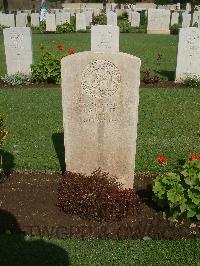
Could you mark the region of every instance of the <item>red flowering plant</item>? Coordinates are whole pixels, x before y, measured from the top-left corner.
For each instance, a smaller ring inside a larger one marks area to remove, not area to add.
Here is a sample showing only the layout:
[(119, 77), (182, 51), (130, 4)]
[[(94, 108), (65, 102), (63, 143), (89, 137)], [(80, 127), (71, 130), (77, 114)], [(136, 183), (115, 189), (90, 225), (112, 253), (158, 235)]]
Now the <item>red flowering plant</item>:
[(76, 51), (71, 49), (67, 49), (67, 53), (70, 55), (77, 53), (76, 52)]
[(119, 219), (125, 217), (129, 215), (134, 215), (138, 210), (139, 205), (141, 201), (134, 188), (132, 189), (123, 189), (121, 185), (117, 182), (115, 178), (111, 178), (107, 173), (104, 173), (99, 170), (95, 170), (89, 177), (84, 175), (70, 172), (66, 172), (59, 184), (58, 191), (58, 205), (60, 209), (68, 214), (78, 215), (82, 218), (91, 220), (96, 220), (100, 221), (114, 219)]
[[(164, 211), (166, 216), (171, 219), (175, 219), (178, 217), (186, 217), (195, 219), (200, 220), (200, 154), (193, 154), (186, 159), (188, 160), (184, 160), (184, 164), (180, 166), (174, 171), (168, 172), (164, 174), (159, 175), (154, 179), (153, 188), (154, 195), (154, 199), (157, 204), (162, 207)], [(158, 163), (162, 164), (166, 161), (164, 156), (161, 156), (157, 158)]]
[(65, 50), (64, 49), (64, 48), (60, 43), (58, 46), (57, 44), (57, 49), (61, 51)]

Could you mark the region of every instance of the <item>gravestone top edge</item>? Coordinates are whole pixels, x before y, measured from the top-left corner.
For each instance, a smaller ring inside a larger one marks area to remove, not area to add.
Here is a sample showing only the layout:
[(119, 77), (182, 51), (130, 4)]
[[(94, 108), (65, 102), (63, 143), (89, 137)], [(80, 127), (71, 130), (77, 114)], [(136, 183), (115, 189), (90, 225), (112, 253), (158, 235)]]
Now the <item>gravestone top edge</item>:
[[(96, 55), (102, 55), (106, 57), (106, 56), (110, 57), (111, 54), (115, 56), (115, 55), (119, 57), (119, 56), (123, 56), (128, 58), (126, 59), (133, 59), (138, 63), (141, 65), (141, 59), (137, 57), (127, 53), (120, 52), (116, 52), (108, 51), (110, 52), (93, 51), (85, 51), (83, 52), (79, 52), (71, 55), (65, 56), (65, 57), (61, 59), (61, 65), (65, 63), (65, 62), (70, 60), (74, 60), (74, 58), (82, 56), (91, 55), (95, 56)], [(93, 59), (95, 59), (94, 56)]]

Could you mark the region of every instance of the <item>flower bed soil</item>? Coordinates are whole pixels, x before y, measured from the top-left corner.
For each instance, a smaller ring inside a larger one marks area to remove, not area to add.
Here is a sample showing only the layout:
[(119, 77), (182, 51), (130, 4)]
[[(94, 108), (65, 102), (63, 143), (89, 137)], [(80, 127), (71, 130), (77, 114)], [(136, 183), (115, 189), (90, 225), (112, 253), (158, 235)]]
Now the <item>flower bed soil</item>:
[(68, 215), (64, 213), (56, 206), (57, 200), (57, 187), (61, 176), (59, 174), (45, 173), (13, 173), (0, 184), (0, 233), (5, 233), (9, 234), (22, 233), (30, 235), (66, 238), (64, 237), (87, 239), (148, 239), (150, 238), (155, 240), (162, 239), (174, 240), (183, 239), (200, 239), (200, 223), (188, 220), (181, 220), (172, 223), (164, 219), (162, 211), (157, 208), (152, 201), (151, 186), (153, 175), (143, 174), (135, 176), (135, 186), (140, 196), (143, 200), (140, 211), (133, 217), (129, 217), (118, 221), (105, 222), (101, 223), (100, 222), (83, 220), (76, 216)]
[[(173, 88), (182, 89), (187, 88), (189, 87), (185, 85), (180, 83), (176, 83), (172, 81), (163, 81), (156, 83), (152, 83), (147, 84), (141, 81), (140, 86), (140, 88)], [(51, 83), (42, 83), (36, 84), (38, 83), (23, 85), (13, 85), (15, 86), (10, 85), (0, 82), (0, 89), (15, 88), (60, 88), (61, 86), (62, 85)]]

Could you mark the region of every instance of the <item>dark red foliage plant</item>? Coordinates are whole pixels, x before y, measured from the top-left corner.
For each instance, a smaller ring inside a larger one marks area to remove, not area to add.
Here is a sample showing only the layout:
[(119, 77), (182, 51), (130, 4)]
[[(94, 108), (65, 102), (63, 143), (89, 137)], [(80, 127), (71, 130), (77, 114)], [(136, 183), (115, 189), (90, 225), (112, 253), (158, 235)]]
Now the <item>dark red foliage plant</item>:
[(115, 178), (109, 177), (109, 173), (105, 173), (98, 169), (93, 172), (90, 176), (87, 176), (80, 174), (70, 172), (66, 172), (62, 178), (59, 184), (58, 191), (58, 204), (59, 208), (68, 214), (72, 214), (77, 215), (84, 219), (92, 220), (103, 221), (113, 220), (125, 217), (129, 215), (134, 215), (138, 210), (139, 205), (141, 201), (134, 188), (132, 189), (126, 189), (122, 188), (121, 184), (117, 182)]

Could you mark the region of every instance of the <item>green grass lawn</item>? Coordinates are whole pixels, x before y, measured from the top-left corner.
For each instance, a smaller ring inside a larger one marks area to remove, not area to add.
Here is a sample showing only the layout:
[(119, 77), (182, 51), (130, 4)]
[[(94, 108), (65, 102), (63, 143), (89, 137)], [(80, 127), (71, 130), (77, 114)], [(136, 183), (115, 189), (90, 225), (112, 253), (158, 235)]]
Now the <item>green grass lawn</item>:
[[(64, 162), (63, 131), (62, 122), (61, 94), (61, 90), (59, 89), (8, 89), (0, 90), (0, 100), (1, 98), (0, 113), (5, 113), (7, 121), (6, 125), (9, 133), (7, 139), (3, 148), (14, 161), (16, 170), (53, 171), (59, 171)], [(151, 172), (165, 170), (157, 164), (156, 159), (157, 155), (165, 155), (168, 159), (168, 163), (167, 167), (171, 168), (177, 159), (183, 159), (196, 152), (200, 153), (200, 100), (200, 89), (141, 89), (140, 94), (139, 117), (137, 146), (136, 167), (137, 172), (149, 171)]]
[(200, 246), (199, 241), (137, 241), (97, 240), (87, 241), (68, 239), (45, 239), (25, 237), (0, 236), (0, 258), (1, 266), (20, 266), (24, 265), (31, 266), (47, 266), (82, 265), (86, 266), (95, 265), (117, 265), (121, 266), (136, 265), (182, 265), (180, 266), (193, 265), (197, 266), (200, 265)]
[[(125, 33), (121, 33), (120, 36), (120, 51), (138, 56), (142, 61), (142, 65), (155, 71), (156, 70), (155, 63), (159, 52), (162, 55), (161, 64), (158, 69), (158, 71), (162, 78), (166, 80), (174, 80), (174, 73), (176, 66), (176, 56), (177, 50), (178, 40), (177, 36), (169, 35), (170, 36), (158, 35), (137, 34)], [(33, 34), (32, 40), (33, 44), (33, 49), (34, 59), (36, 63), (44, 52), (44, 51), (40, 49), (41, 45), (42, 44), (46, 50), (50, 51), (54, 53), (60, 54), (60, 56), (65, 56), (67, 49), (73, 49), (79, 52), (90, 50), (90, 33), (74, 33), (70, 34)], [(1, 33), (0, 38), (0, 58), (2, 59), (0, 67), (0, 76), (4, 75), (6, 71), (5, 59), (3, 41), (3, 36)], [(56, 46), (61, 43), (64, 47), (66, 51), (57, 51)]]

